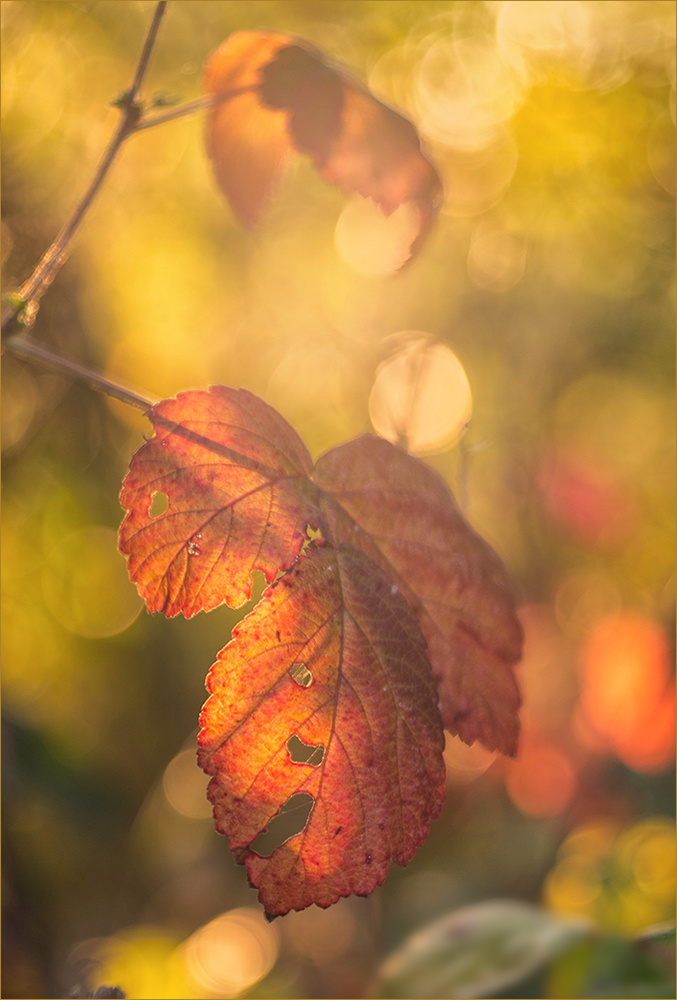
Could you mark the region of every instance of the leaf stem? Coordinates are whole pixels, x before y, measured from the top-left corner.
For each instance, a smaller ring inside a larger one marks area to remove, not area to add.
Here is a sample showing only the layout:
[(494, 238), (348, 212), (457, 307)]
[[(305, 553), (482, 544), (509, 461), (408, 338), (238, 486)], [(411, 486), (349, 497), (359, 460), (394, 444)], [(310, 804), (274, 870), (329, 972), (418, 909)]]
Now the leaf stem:
[(237, 88), (214, 94), (208, 94), (184, 103), (164, 112), (140, 119), (134, 126), (133, 132), (138, 132), (188, 115), (194, 112), (209, 108), (244, 93), (256, 91), (256, 87), (250, 86)]
[(40, 260), (31, 275), (14, 296), (12, 311), (2, 323), (2, 339), (14, 332), (20, 315), (20, 325), (25, 329), (34, 323), (39, 307), (40, 300), (69, 256), (74, 235), (94, 199), (122, 144), (134, 131), (141, 113), (138, 97), (140, 87), (146, 71), (168, 0), (158, 0), (138, 62), (131, 87), (126, 93), (122, 108), (123, 113), (117, 128), (106, 149), (92, 181), (71, 216)]
[(152, 397), (118, 383), (78, 362), (21, 336), (11, 336), (4, 343), (4, 350), (22, 359), (37, 363), (42, 366), (70, 376), (81, 382), (122, 402), (146, 412), (158, 401), (158, 397)]

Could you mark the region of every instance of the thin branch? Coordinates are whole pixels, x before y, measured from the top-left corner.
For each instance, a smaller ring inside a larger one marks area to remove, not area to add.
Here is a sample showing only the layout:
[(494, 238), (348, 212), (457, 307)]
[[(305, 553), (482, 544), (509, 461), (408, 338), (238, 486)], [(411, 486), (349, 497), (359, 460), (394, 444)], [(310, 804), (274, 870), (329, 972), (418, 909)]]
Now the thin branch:
[(66, 375), (122, 402), (146, 412), (158, 401), (157, 397), (148, 396), (114, 381), (68, 357), (55, 352), (24, 337), (12, 336), (5, 340), (4, 349), (19, 358), (40, 364), (42, 366)]
[[(149, 396), (115, 381), (65, 356), (21, 336), (12, 336), (5, 341), (5, 351), (23, 360), (28, 361), (57, 372), (142, 411), (148, 416), (152, 407), (160, 401), (159, 397)], [(269, 477), (276, 475), (274, 470), (250, 457), (196, 432), (192, 429), (156, 413), (151, 417), (153, 424), (181, 437), (192, 444), (202, 447), (228, 461), (261, 473)]]
[(258, 88), (254, 86), (248, 86), (225, 91), (215, 94), (209, 94), (184, 103), (164, 112), (152, 116), (142, 117), (135, 125), (133, 131), (138, 132), (191, 114), (199, 110), (207, 109), (247, 92), (255, 92)]
[(76, 230), (93, 201), (123, 142), (133, 132), (140, 115), (138, 93), (150, 59), (161, 21), (167, 5), (167, 0), (159, 0), (142, 49), (131, 86), (125, 96), (122, 117), (88, 189), (50, 247), (46, 251), (30, 277), (20, 288), (16, 294), (12, 312), (2, 324), (2, 338), (14, 331), (17, 317), (20, 312), (23, 327), (32, 325), (38, 310), (40, 300), (69, 255)]

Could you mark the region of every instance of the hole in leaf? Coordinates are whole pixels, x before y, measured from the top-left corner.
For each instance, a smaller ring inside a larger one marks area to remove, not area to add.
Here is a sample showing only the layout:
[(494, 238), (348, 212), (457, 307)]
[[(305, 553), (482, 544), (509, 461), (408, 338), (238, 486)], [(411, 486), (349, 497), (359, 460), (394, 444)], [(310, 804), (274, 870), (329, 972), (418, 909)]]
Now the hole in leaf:
[(295, 734), (287, 742), (287, 748), (290, 754), (290, 758), (293, 763), (304, 764), (315, 767), (319, 765), (323, 760), (325, 749), (323, 745), (316, 745), (308, 744)]
[(309, 687), (313, 680), (312, 674), (304, 663), (296, 662), (290, 666), (289, 672), (292, 678), (296, 683), (305, 688)]
[(300, 556), (305, 555), (312, 544), (317, 541), (321, 542), (323, 539), (322, 530), (313, 528), (311, 525), (307, 525), (305, 538), (300, 552)]
[(157, 491), (152, 494), (148, 513), (151, 518), (156, 518), (162, 515), (168, 509), (169, 499), (167, 494), (161, 491)]
[(266, 829), (256, 837), (250, 846), (251, 851), (262, 857), (269, 857), (276, 849), (305, 828), (314, 802), (313, 796), (305, 792), (293, 794), (269, 822)]

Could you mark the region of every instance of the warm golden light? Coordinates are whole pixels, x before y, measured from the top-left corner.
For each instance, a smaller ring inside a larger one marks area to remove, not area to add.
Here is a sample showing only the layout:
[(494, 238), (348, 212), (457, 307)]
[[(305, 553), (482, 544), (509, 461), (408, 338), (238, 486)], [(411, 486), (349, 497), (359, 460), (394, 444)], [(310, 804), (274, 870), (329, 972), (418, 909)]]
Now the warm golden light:
[(279, 936), (275, 927), (267, 922), (260, 911), (247, 907), (242, 907), (224, 913), (193, 933), (185, 944), (186, 960), (191, 973), (205, 990), (208, 996), (229, 998), (235, 997), (252, 986), (270, 972), (276, 962), (279, 951)]
[(642, 928), (674, 917), (675, 871), (675, 823), (660, 817), (649, 817), (623, 829), (608, 820), (595, 820), (577, 827), (564, 841), (558, 853), (556, 864), (545, 881), (544, 894), (547, 905), (555, 912), (569, 916), (584, 916), (591, 919), (602, 929), (633, 933)]
[(422, 132), (433, 140), (454, 148), (468, 151), (482, 149), (494, 141), (502, 125), (516, 111), (524, 96), (518, 79), (497, 57), (494, 40), (490, 35), (478, 33), (451, 37), (442, 36), (431, 41), (421, 61), (416, 81), (416, 107)]
[(674, 759), (675, 722), (675, 684), (672, 678), (668, 644), (665, 634), (655, 622), (638, 615), (619, 615), (602, 618), (590, 631), (584, 644), (581, 657), (581, 711), (584, 719), (618, 757), (635, 770), (649, 772), (662, 769)]
[(556, 816), (563, 812), (573, 799), (577, 786), (576, 772), (567, 755), (560, 749), (544, 739), (531, 736), (528, 740), (523, 737), (518, 760), (507, 765), (506, 787), (512, 801), (523, 814), (543, 818)]
[(457, 442), (464, 432), (472, 412), (472, 399), (471, 390), (464, 368), (454, 352), (448, 346), (430, 341), (425, 335), (411, 333), (403, 347), (379, 366), (369, 400), (370, 417), (376, 432), (390, 441), (401, 443), (413, 454), (428, 454), (444, 450)]
[(418, 214), (409, 203), (405, 203), (387, 217), (372, 201), (356, 196), (346, 204), (337, 222), (334, 237), (336, 249), (341, 259), (353, 269), (365, 275), (376, 277), (394, 274), (408, 259), (411, 245), (418, 232), (419, 226)]
[(207, 779), (197, 764), (195, 749), (190, 749), (181, 752), (174, 757), (165, 770), (163, 777), (163, 791), (170, 805), (179, 813), (191, 819), (202, 819), (211, 818), (212, 809), (206, 795)]
[(449, 786), (469, 783), (484, 773), (496, 759), (497, 753), (486, 750), (479, 742), (469, 745), (457, 738), (446, 733), (444, 755), (446, 771), (446, 781)]

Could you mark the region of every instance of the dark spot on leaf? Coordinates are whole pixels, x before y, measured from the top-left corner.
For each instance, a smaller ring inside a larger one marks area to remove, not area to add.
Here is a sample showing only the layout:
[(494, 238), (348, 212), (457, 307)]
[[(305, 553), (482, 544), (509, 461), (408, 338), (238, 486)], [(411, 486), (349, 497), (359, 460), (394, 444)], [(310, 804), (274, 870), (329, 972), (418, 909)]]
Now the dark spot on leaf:
[(338, 826), (334, 832), (333, 837), (334, 838), (341, 832), (342, 828), (342, 826)]
[(279, 630), (276, 630), (276, 637), (278, 644), (281, 640), (281, 635)]

